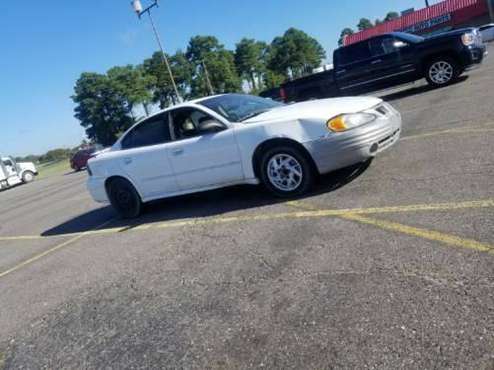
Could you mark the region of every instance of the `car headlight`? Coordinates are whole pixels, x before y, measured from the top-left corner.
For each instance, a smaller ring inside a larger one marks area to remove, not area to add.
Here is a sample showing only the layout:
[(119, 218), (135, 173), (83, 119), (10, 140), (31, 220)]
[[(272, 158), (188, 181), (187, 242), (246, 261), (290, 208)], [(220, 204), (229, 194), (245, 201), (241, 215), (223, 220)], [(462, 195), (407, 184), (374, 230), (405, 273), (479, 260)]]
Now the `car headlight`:
[(354, 114), (343, 114), (329, 120), (327, 124), (328, 129), (334, 132), (342, 132), (353, 129), (372, 122), (378, 118), (374, 114), (366, 113), (356, 113)]
[(474, 44), (475, 42), (475, 37), (474, 33), (469, 32), (462, 35), (462, 42), (465, 46), (469, 46)]

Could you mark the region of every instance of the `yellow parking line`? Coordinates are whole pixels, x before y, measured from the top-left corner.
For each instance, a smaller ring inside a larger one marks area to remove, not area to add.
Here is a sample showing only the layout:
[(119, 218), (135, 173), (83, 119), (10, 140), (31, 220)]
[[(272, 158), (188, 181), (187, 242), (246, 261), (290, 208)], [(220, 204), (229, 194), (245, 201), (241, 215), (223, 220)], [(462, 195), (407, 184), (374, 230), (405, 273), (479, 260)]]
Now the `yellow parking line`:
[(448, 245), (494, 254), (494, 245), (479, 242), (475, 240), (463, 238), (426, 229), (413, 227), (393, 222), (376, 219), (354, 214), (349, 214), (342, 216), (340, 218), (374, 226), (379, 228), (404, 234), (442, 243)]
[(354, 214), (370, 214), (393, 213), (401, 213), (425, 211), (442, 211), (459, 209), (480, 208), (487, 208), (494, 207), (494, 199), (485, 199), (487, 200), (474, 201), (454, 202), (430, 204), (422, 204), (403, 206), (377, 207), (334, 210), (323, 210), (305, 202), (296, 201), (286, 202), (287, 205), (302, 209), (313, 211), (319, 213), (327, 213), (328, 216), (336, 216), (349, 213)]
[[(1, 278), (22, 268), (37, 261), (42, 258), (75, 242), (86, 236), (90, 232), (81, 233), (74, 237), (45, 251), (41, 253), (37, 254), (30, 258), (7, 270), (0, 273), (0, 278)], [(97, 227), (96, 229), (102, 228), (114, 220), (109, 220)]]
[[(470, 239), (462, 238), (435, 231), (403, 225), (395, 222), (391, 222), (363, 216), (363, 215), (368, 214), (395, 212), (409, 212), (419, 210), (443, 210), (490, 207), (494, 206), (492, 199), (487, 201), (435, 204), (430, 206), (425, 205), (398, 207), (377, 208), (373, 210), (380, 212), (373, 212), (372, 208), (365, 209), (366, 212), (348, 212), (345, 214), (336, 216), (339, 218), (358, 222), (378, 227), (382, 229), (388, 230), (439, 242), (445, 244), (494, 254), (494, 245), (483, 243)], [(293, 201), (286, 204), (293, 207), (312, 210), (317, 210), (317, 207), (303, 202)]]
[(400, 141), (404, 141), (417, 139), (429, 137), (438, 136), (446, 134), (465, 134), (472, 133), (474, 134), (479, 133), (494, 132), (494, 129), (490, 128), (458, 128), (456, 129), (449, 129), (440, 131), (436, 131), (420, 134), (402, 137)]
[(152, 229), (159, 229), (218, 224), (224, 224), (237, 222), (260, 221), (283, 219), (312, 218), (337, 217), (349, 214), (359, 214), (363, 215), (372, 214), (397, 213), (417, 212), (426, 211), (440, 211), (455, 210), (475, 208), (485, 208), (494, 207), (494, 199), (485, 199), (487, 200), (458, 202), (454, 203), (422, 204), (403, 206), (381, 207), (368, 208), (334, 209), (321, 210), (304, 202), (292, 201), (284, 204), (304, 210), (303, 212), (288, 212), (272, 214), (220, 217), (213, 217), (201, 219), (193, 219), (177, 221), (168, 221), (160, 223), (152, 223), (139, 225), (132, 227), (127, 226), (102, 229), (102, 226), (94, 230), (90, 231), (57, 235), (47, 237), (43, 237), (38, 235), (28, 236), (12, 236), (0, 237), (0, 241), (13, 241), (34, 240), (58, 237), (76, 237), (80, 235), (87, 235), (85, 236), (111, 234), (129, 231), (144, 231)]

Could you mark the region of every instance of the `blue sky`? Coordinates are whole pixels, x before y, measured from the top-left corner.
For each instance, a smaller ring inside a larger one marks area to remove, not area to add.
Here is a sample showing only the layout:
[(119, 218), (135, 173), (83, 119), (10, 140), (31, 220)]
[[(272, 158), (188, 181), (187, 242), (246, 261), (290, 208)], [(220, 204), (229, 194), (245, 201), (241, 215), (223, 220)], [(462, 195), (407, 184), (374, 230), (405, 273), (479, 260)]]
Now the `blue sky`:
[[(0, 62), (0, 139), (0, 153), (14, 155), (39, 154), (56, 147), (70, 147), (79, 144), (85, 133), (73, 116), (74, 106), (70, 98), (73, 92), (73, 86), (80, 73), (86, 71), (104, 72), (114, 65), (136, 64), (152, 54), (156, 45), (146, 20), (139, 21), (131, 9), (129, 0), (5, 0), (0, 2), (0, 40), (2, 47)], [(173, 52), (180, 48), (185, 49), (190, 37), (197, 34), (214, 35), (230, 49), (244, 36), (269, 42), (290, 27), (297, 27), (316, 37), (329, 54), (335, 47), (341, 28), (355, 25), (360, 17), (381, 18), (390, 10), (399, 11), (410, 7), (423, 8), (424, 0), (353, 0), (341, 1), (319, 0), (161, 0), (161, 6), (153, 13), (168, 52)]]

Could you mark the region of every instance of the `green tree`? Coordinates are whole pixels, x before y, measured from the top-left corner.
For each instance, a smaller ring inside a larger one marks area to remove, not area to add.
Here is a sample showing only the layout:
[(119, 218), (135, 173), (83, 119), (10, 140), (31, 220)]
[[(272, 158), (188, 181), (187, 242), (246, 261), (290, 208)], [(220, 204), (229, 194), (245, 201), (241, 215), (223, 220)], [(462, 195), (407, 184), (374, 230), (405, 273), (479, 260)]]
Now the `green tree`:
[(251, 39), (244, 38), (236, 45), (235, 56), (235, 64), (241, 77), (249, 82), (252, 90), (256, 91), (261, 86), (258, 86), (262, 79), (263, 74), (265, 73), (267, 68), (266, 63), (266, 58), (268, 46), (265, 42), (258, 41)]
[(346, 36), (353, 35), (355, 32), (352, 30), (354, 29), (348, 28), (348, 27), (343, 29), (340, 35), (340, 37), (338, 41), (338, 44), (340, 47), (344, 45), (344, 40)]
[[(168, 71), (164, 63), (160, 52), (156, 52), (151, 57), (143, 62), (142, 68), (145, 74), (152, 77), (151, 82), (148, 88), (151, 91), (153, 103), (158, 103), (162, 109), (174, 103), (175, 98), (175, 94)], [(189, 62), (183, 52), (179, 50), (175, 55), (168, 57), (173, 76), (178, 90), (182, 97), (187, 97), (187, 93), (192, 79), (193, 67)]]
[(226, 50), (222, 44), (213, 36), (194, 36), (190, 41), (187, 49), (186, 56), (188, 60), (193, 66), (193, 76), (190, 88), (192, 97), (201, 97), (210, 93), (208, 86), (208, 78), (215, 93), (239, 92), (241, 88), (241, 80), (236, 69), (233, 51)]
[(269, 51), (269, 57), (268, 68), (280, 75), (295, 77), (299, 77), (306, 73), (310, 73), (312, 69), (320, 66), (322, 59), (326, 58), (326, 53), (318, 41), (302, 31), (291, 27), (283, 36), (274, 38)]
[(154, 76), (146, 74), (142, 67), (135, 67), (131, 65), (129, 65), (122, 67), (113, 67), (106, 73), (113, 87), (125, 98), (127, 106), (130, 112), (132, 112), (136, 105), (141, 104), (148, 115), (148, 106), (151, 102), (152, 96), (150, 89), (155, 81)]
[(363, 30), (371, 28), (374, 26), (372, 22), (367, 18), (361, 18), (357, 26), (359, 30), (359, 31), (363, 31)]
[(134, 121), (131, 116), (131, 109), (128, 103), (128, 98), (124, 96), (118, 87), (112, 81), (108, 76), (96, 73), (82, 73), (75, 85), (73, 99), (74, 103), (76, 103), (75, 116), (86, 130), (88, 138), (105, 146), (112, 145), (121, 133), (122, 133), (132, 125)]
[(388, 13), (384, 19), (385, 22), (390, 21), (396, 19), (400, 17), (399, 13), (392, 11), (394, 12), (388, 12)]

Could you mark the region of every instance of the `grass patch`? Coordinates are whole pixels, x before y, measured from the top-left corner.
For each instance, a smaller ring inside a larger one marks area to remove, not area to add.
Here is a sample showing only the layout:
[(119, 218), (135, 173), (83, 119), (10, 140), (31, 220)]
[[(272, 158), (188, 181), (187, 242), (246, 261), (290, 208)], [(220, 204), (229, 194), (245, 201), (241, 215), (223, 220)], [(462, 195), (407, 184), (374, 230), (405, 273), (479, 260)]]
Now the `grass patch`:
[(39, 165), (37, 168), (39, 173), (38, 178), (39, 179), (47, 178), (50, 177), (67, 173), (72, 171), (68, 160), (63, 160), (58, 162), (52, 163), (45, 165)]

